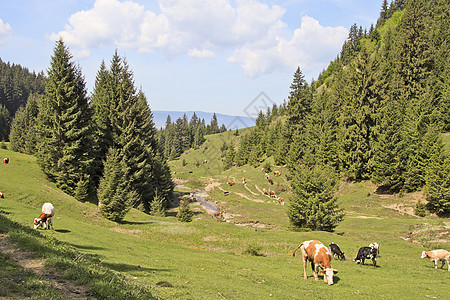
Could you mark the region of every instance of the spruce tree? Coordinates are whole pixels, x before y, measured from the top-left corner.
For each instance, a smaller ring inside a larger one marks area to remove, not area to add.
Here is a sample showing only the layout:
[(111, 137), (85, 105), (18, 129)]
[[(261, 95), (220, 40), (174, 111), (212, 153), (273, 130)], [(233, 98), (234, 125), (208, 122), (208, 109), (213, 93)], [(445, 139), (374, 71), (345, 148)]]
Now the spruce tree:
[(104, 175), (100, 181), (99, 187), (97, 192), (99, 204), (99, 208), (103, 215), (108, 219), (115, 222), (121, 222), (127, 213), (138, 198), (136, 191), (128, 189), (126, 186), (127, 183), (123, 179), (125, 175), (123, 162), (121, 152), (120, 150), (114, 148), (110, 148), (107, 154), (104, 169)]
[(44, 173), (64, 191), (73, 196), (80, 181), (90, 180), (92, 156), (91, 128), (89, 122), (91, 117), (86, 94), (85, 82), (80, 70), (71, 60), (72, 56), (61, 39), (56, 44), (46, 80), (45, 93), (40, 104), (37, 122), (38, 134), (38, 148), (37, 153), (38, 161)]
[(372, 157), (375, 135), (376, 115), (379, 109), (380, 98), (376, 84), (376, 79), (378, 75), (377, 70), (376, 60), (370, 58), (366, 47), (364, 47), (356, 58), (350, 64), (345, 77), (338, 80), (344, 80), (346, 85), (343, 89), (341, 99), (341, 106), (338, 119), (339, 123), (338, 137), (340, 166), (344, 175), (357, 180), (370, 178), (371, 171), (369, 163)]
[(331, 231), (343, 220), (344, 214), (342, 210), (338, 207), (337, 200), (334, 195), (337, 182), (336, 177), (332, 169), (327, 167), (321, 168), (317, 166), (312, 168), (301, 166), (292, 181), (293, 194), (288, 213), (291, 225), (296, 229), (311, 230), (320, 230)]
[(224, 170), (228, 170), (229, 169), (233, 166), (235, 165), (235, 158), (236, 154), (234, 145), (229, 145), (227, 150), (226, 153), (223, 166)]
[(12, 119), (8, 110), (3, 104), (0, 104), (0, 141), (7, 141), (9, 140), (9, 136), (11, 124)]
[(290, 88), (291, 89), (289, 97), (288, 108), (288, 122), (290, 133), (289, 150), (287, 162), (289, 168), (293, 170), (298, 166), (303, 155), (303, 152), (305, 145), (303, 138), (308, 117), (311, 111), (311, 96), (310, 89), (304, 78), (303, 74), (299, 67), (294, 74), (294, 78)]
[(36, 132), (36, 123), (38, 112), (38, 103), (41, 95), (35, 94), (30, 94), (26, 106), (19, 108), (15, 115), (11, 125), (10, 140), (11, 144), (11, 150), (27, 154), (35, 154), (36, 152), (37, 137)]
[[(119, 178), (122, 193), (133, 195), (132, 205), (146, 212), (150, 211), (151, 202), (155, 199), (155, 194), (157, 190), (160, 197), (167, 201), (173, 189), (170, 172), (158, 141), (157, 133), (150, 108), (147, 103), (147, 99), (142, 91), (137, 91), (134, 85), (133, 74), (126, 61), (119, 56), (116, 50), (111, 62), (110, 70), (106, 70), (103, 62), (97, 77), (96, 87), (93, 97), (94, 119), (97, 125), (97, 140), (104, 144), (99, 145), (99, 152), (103, 153), (104, 149), (114, 148), (118, 150), (115, 160), (120, 162), (123, 177)], [(165, 141), (171, 141), (167, 137)]]
[(428, 205), (427, 205), (430, 210), (439, 214), (446, 214), (450, 213), (450, 156), (444, 151), (441, 143), (439, 143), (434, 145), (433, 149), (431, 149), (431, 159), (426, 167), (425, 182), (426, 182), (424, 192)]

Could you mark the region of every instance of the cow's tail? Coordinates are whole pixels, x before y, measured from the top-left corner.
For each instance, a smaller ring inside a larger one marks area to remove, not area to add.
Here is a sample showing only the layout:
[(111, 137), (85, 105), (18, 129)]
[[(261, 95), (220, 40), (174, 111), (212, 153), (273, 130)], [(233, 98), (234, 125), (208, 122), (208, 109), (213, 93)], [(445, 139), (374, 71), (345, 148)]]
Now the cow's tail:
[(293, 251), (293, 255), (295, 258), (295, 254), (298, 249), (304, 244), (302, 243), (300, 244), (299, 244), (297, 248)]

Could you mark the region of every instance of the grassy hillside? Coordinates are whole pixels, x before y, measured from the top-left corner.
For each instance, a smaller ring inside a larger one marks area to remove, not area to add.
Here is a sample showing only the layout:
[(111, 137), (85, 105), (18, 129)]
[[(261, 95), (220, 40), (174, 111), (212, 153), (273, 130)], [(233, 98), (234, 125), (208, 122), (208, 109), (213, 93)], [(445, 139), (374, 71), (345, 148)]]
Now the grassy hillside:
[[(192, 223), (181, 223), (176, 220), (176, 206), (169, 211), (169, 217), (161, 218), (149, 216), (132, 209), (122, 225), (104, 220), (99, 214), (96, 206), (89, 203), (81, 203), (61, 192), (45, 180), (33, 157), (0, 149), (0, 157), (10, 157), (10, 164), (0, 166), (0, 191), (6, 195), (0, 202), (1, 216), (17, 222), (19, 227), (13, 231), (3, 228), (12, 238), (18, 230), (34, 232), (19, 226), (32, 227), (32, 219), (37, 217), (43, 202), (52, 202), (56, 208), (55, 231), (37, 230), (51, 241), (61, 241), (66, 248), (95, 256), (101, 266), (124, 275), (135, 284), (150, 291), (154, 297), (188, 299), (300, 299), (306, 296), (316, 299), (332, 297), (339, 299), (357, 298), (372, 299), (384, 298), (391, 299), (398, 298), (421, 299), (428, 297), (447, 298), (450, 279), (446, 268), (435, 270), (431, 262), (419, 259), (421, 251), (429, 247), (442, 247), (450, 250), (448, 242), (449, 221), (430, 216), (421, 219), (410, 214), (421, 193), (398, 197), (390, 195), (378, 195), (374, 193), (375, 187), (368, 182), (342, 184), (339, 195), (340, 203), (347, 213), (345, 220), (338, 226), (335, 232), (293, 232), (288, 230), (287, 205), (282, 205), (261, 193), (263, 188), (274, 190), (289, 203), (290, 192), (285, 168), (276, 166), (271, 169), (281, 171), (281, 176), (270, 175), (276, 184), (270, 186), (260, 169), (247, 166), (223, 171), (220, 159), (220, 145), (238, 139), (231, 131), (218, 135), (208, 136), (207, 141), (200, 149), (188, 151), (170, 165), (177, 180), (176, 194), (180, 197), (201, 188), (209, 190), (208, 199), (224, 212), (226, 222), (218, 222), (195, 202), (191, 204), (196, 212)], [(345, 261), (333, 261), (332, 266), (339, 270), (334, 286), (328, 286), (321, 281), (315, 283), (308, 265), (308, 281), (303, 280), (300, 259), (290, 254), (300, 242), (317, 238), (327, 245), (332, 241), (339, 244), (349, 259)], [(369, 245), (373, 240), (381, 244), (377, 268), (357, 265), (351, 261), (359, 247)], [(231, 187), (227, 185), (227, 180), (233, 180), (236, 184)], [(5, 260), (0, 260), (0, 266), (5, 267)], [(246, 179), (247, 185), (242, 184), (242, 178)], [(56, 265), (50, 261), (48, 267)]]

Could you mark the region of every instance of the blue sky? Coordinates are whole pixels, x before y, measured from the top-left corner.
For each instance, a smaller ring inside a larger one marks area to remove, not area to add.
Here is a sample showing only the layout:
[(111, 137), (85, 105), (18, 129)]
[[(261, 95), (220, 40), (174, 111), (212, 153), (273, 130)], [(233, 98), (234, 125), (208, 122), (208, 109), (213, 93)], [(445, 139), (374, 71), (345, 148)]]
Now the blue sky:
[(120, 55), (125, 57), (134, 73), (135, 84), (145, 92), (152, 110), (202, 111), (244, 116), (250, 114), (250, 106), (260, 107), (267, 103), (281, 103), (289, 96), (289, 89), (295, 70), (299, 65), (308, 82), (315, 78), (338, 54), (352, 24), (367, 28), (378, 19), (382, 0), (287, 0), (283, 1), (257, 0), (163, 0), (156, 1), (131, 0), (1, 0), (0, 5), (0, 59), (18, 64), (35, 71), (47, 71), (56, 40), (62, 36), (86, 78), (87, 86), (91, 92), (102, 59), (108, 64), (117, 48)]

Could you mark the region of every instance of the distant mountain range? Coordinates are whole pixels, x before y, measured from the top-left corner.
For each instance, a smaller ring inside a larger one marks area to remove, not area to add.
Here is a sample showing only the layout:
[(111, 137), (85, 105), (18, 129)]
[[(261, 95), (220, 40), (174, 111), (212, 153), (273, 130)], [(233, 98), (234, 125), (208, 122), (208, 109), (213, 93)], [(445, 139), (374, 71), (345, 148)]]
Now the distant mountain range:
[[(216, 113), (216, 116), (218, 121), (219, 127), (224, 124), (227, 129), (240, 129), (257, 125), (256, 124), (256, 119), (248, 117), (242, 116), (235, 116)], [(155, 123), (157, 129), (164, 127), (167, 119), (167, 116), (170, 115), (172, 123), (185, 114), (187, 115), (189, 122), (195, 112), (193, 111), (152, 111), (153, 115), (153, 119)], [(206, 125), (210, 123), (214, 113), (195, 111), (196, 115), (200, 119), (205, 119)]]

